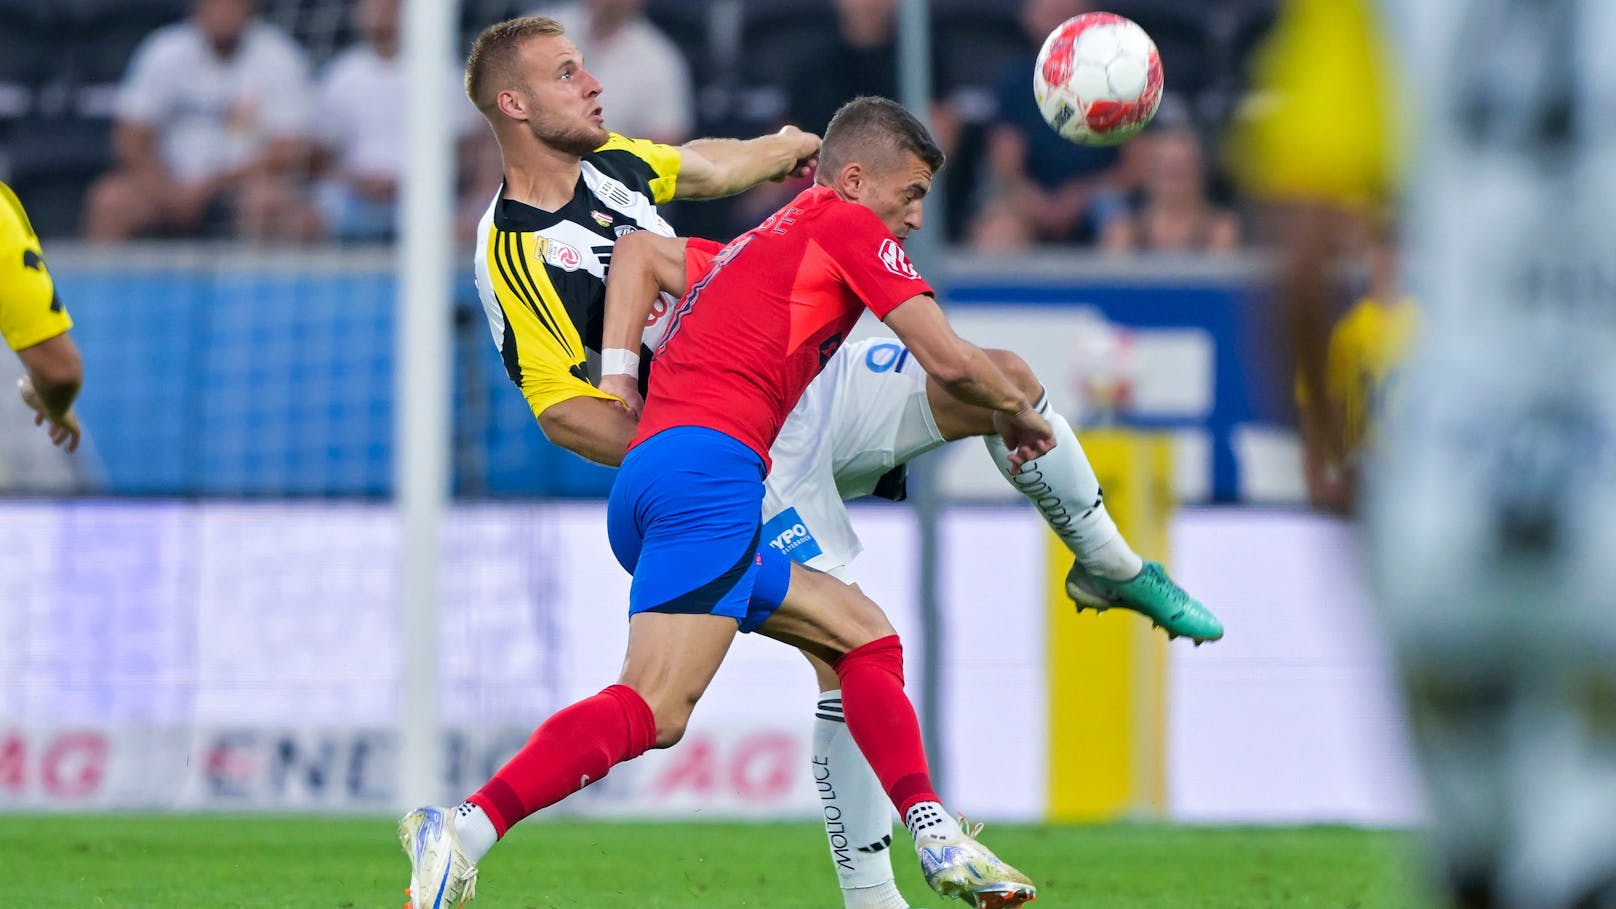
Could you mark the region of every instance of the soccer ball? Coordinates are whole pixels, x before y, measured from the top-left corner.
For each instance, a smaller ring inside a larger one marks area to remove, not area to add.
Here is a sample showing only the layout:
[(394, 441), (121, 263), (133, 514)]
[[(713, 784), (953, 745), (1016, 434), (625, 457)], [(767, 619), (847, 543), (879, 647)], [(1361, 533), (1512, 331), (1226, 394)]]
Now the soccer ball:
[(1061, 137), (1082, 145), (1107, 146), (1119, 144), (1144, 129), (1157, 111), (1163, 92), (1163, 71), (1158, 50), (1146, 32), (1133, 21), (1111, 13), (1096, 12), (1079, 15), (1064, 22), (1047, 37), (1037, 58), (1034, 76), (1034, 94), (1044, 119)]

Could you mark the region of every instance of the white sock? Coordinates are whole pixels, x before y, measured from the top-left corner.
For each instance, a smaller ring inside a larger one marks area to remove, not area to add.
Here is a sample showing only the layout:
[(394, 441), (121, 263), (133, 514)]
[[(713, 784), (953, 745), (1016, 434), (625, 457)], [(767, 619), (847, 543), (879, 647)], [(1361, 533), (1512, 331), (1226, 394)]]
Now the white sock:
[(910, 808), (904, 820), (911, 835), (918, 845), (922, 836), (932, 839), (939, 839), (945, 842), (956, 842), (964, 839), (965, 835), (955, 818), (946, 812), (941, 804), (936, 802), (920, 802)]
[(820, 693), (813, 729), (811, 765), (834, 865), (847, 909), (907, 909), (908, 904), (896, 887), (890, 857), (893, 808), (878, 779), (848, 732), (843, 718), (841, 691)]
[(1139, 574), (1144, 563), (1123, 538), (1106, 509), (1096, 475), (1068, 422), (1050, 407), (1047, 395), (1041, 396), (1036, 408), (1053, 426), (1057, 446), (1043, 457), (1023, 465), (1019, 474), (1011, 475), (1008, 449), (997, 434), (983, 437), (994, 462), (1007, 482), (1036, 505), (1044, 519), (1088, 572), (1112, 580), (1128, 580)]
[(498, 839), (497, 831), (491, 821), (480, 807), (470, 802), (462, 802), (454, 811), (453, 824), (463, 852), (472, 863), (476, 864), (491, 849)]

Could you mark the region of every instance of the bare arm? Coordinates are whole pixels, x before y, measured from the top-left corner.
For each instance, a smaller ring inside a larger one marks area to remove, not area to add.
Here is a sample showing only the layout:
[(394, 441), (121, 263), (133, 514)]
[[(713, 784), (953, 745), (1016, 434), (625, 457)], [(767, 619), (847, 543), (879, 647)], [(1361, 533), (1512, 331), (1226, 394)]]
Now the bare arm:
[(896, 333), (931, 377), (953, 397), (963, 402), (996, 411), (995, 423), (1005, 443), (1012, 451), (1011, 461), (1015, 469), (1049, 451), (1055, 444), (1050, 424), (1033, 407), (1019, 387), (1007, 377), (981, 348), (959, 337), (947, 320), (940, 307), (930, 295), (922, 294), (909, 299), (887, 314), (883, 322)]
[(59, 445), (66, 444), (67, 450), (72, 451), (78, 446), (81, 430), (71, 407), (82, 385), (82, 361), (77, 348), (69, 335), (64, 333), (17, 352), (28, 372), (17, 384), (22, 398), (36, 413), (36, 426), (49, 420), (51, 441)]
[(940, 307), (930, 295), (922, 294), (909, 299), (890, 312), (884, 321), (899, 337), (927, 372), (952, 395), (963, 402), (1008, 414), (1014, 414), (1029, 407), (1031, 403), (979, 347), (959, 337), (948, 322)]
[(641, 340), (654, 302), (661, 291), (680, 297), (685, 291), (685, 239), (658, 235), (647, 231), (638, 231), (617, 240), (607, 281), (602, 346), (600, 389), (620, 398), (626, 410), (637, 419), (643, 405), (639, 390)]
[(777, 133), (748, 140), (720, 139), (696, 139), (680, 147), (681, 157), (679, 176), (675, 189), (675, 199), (710, 199), (736, 194), (763, 182), (780, 179), (799, 171), (804, 173), (817, 157), (820, 141), (819, 136), (788, 126)]
[(653, 303), (661, 291), (680, 298), (685, 290), (685, 238), (660, 236), (647, 231), (636, 231), (618, 240), (614, 248), (606, 288), (602, 350), (617, 349), (637, 352)]
[(637, 428), (637, 419), (615, 401), (589, 396), (578, 396), (552, 405), (539, 416), (540, 427), (549, 441), (589, 460), (610, 467), (618, 467)]

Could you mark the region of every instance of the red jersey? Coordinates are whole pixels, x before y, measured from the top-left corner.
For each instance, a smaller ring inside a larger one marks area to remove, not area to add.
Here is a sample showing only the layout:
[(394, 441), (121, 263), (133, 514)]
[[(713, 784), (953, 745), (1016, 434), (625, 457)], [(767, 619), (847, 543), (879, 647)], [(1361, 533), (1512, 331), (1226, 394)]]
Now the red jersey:
[(870, 208), (843, 200), (829, 187), (816, 186), (806, 190), (756, 228), (727, 245), (681, 301), (653, 362), (649, 391), (633, 447), (661, 430), (681, 426), (701, 426), (721, 431), (749, 446), (769, 465), (768, 451), (805, 388), (825, 365), (866, 308), (882, 319), (905, 300), (934, 291), (915, 271), (899, 242)]

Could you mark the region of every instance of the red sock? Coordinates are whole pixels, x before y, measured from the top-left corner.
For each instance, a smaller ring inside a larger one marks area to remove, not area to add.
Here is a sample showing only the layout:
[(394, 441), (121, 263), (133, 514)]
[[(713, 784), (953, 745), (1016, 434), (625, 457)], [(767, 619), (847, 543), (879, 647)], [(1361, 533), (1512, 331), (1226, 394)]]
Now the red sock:
[(638, 693), (625, 685), (614, 685), (553, 715), (537, 729), (523, 748), (468, 800), (482, 808), (502, 838), (509, 828), (530, 815), (605, 777), (611, 767), (643, 754), (655, 744), (656, 730), (652, 709)]
[(907, 815), (909, 808), (922, 801), (940, 801), (933, 789), (918, 720), (904, 689), (902, 644), (895, 635), (877, 640), (850, 651), (835, 666), (841, 684), (844, 716), (848, 730), (902, 817)]

